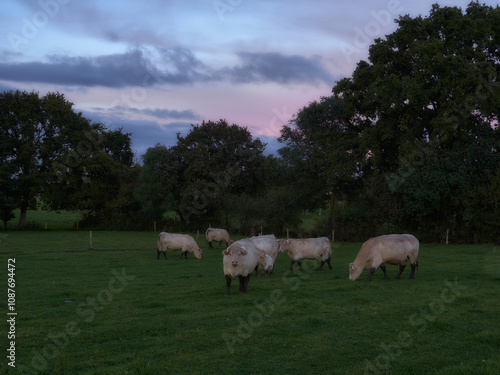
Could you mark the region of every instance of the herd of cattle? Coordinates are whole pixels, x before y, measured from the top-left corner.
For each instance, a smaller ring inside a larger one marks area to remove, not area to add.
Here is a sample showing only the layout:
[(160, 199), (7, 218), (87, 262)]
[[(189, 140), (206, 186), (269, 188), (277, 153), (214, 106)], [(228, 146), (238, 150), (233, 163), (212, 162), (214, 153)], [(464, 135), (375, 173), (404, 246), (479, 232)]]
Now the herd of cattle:
[[(322, 259), (318, 271), (327, 263), (332, 270), (330, 240), (326, 237), (299, 239), (277, 239), (273, 234), (256, 236), (233, 242), (225, 229), (209, 228), (206, 232), (206, 237), (209, 247), (213, 249), (212, 242), (225, 243), (227, 247), (223, 252), (223, 268), (226, 281), (226, 296), (230, 293), (231, 281), (237, 277), (239, 278), (239, 292), (247, 293), (249, 279), (254, 270), (259, 274), (259, 267), (263, 269), (266, 275), (272, 274), (278, 252), (287, 252), (291, 260), (290, 271), (293, 271), (293, 267), (296, 262), (300, 271), (302, 259)], [(371, 238), (363, 244), (354, 261), (349, 264), (349, 279), (353, 281), (358, 279), (364, 268), (370, 269), (367, 281), (370, 281), (375, 270), (380, 267), (384, 274), (385, 279), (388, 279), (385, 263), (399, 265), (399, 271), (395, 278), (399, 279), (409, 259), (411, 267), (410, 279), (414, 279), (415, 269), (418, 265), (419, 240), (410, 234), (390, 234)], [(193, 253), (197, 259), (201, 259), (202, 251), (193, 237), (189, 235), (161, 232), (158, 237), (157, 252), (157, 260), (162, 252), (166, 260), (166, 250), (181, 250), (181, 257), (187, 258), (187, 253)]]

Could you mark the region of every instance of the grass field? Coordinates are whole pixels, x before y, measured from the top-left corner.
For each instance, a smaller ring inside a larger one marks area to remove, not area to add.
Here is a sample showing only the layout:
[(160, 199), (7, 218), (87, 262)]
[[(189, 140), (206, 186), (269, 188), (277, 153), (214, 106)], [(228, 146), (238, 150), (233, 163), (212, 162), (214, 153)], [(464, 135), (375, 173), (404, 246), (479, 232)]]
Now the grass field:
[[(223, 274), (221, 249), (209, 250), (204, 238), (200, 239), (204, 258), (179, 259), (179, 252), (170, 252), (168, 260), (156, 260), (156, 234), (149, 232), (93, 232), (93, 249), (89, 250), (89, 233), (81, 231), (0, 232), (0, 250), (3, 273), (1, 308), (4, 312), (4, 321), (8, 319), (8, 259), (15, 259), (15, 370), (8, 365), (10, 322), (3, 323), (1, 374), (423, 374), (455, 375), (460, 374), (500, 374), (500, 250), (492, 245), (421, 245), (418, 269), (415, 280), (408, 280), (409, 269), (405, 270), (402, 280), (383, 281), (380, 269), (370, 284), (365, 281), (367, 270), (357, 282), (348, 281), (348, 263), (355, 258), (361, 244), (333, 243), (332, 270), (312, 271), (316, 262), (303, 262), (303, 272), (288, 273), (289, 259), (286, 254), (278, 254), (274, 277), (251, 277), (248, 295), (238, 293), (237, 280), (233, 283), (230, 296), (224, 296), (225, 282)], [(388, 273), (394, 277), (398, 268), (388, 265)]]

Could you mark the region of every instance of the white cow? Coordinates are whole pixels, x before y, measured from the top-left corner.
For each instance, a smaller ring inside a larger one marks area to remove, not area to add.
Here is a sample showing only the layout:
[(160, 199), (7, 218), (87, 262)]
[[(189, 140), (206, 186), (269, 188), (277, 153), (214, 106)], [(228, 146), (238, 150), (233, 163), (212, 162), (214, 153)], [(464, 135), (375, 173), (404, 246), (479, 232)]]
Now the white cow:
[(391, 234), (370, 238), (364, 243), (359, 251), (355, 260), (349, 264), (349, 279), (353, 281), (358, 279), (364, 268), (368, 268), (370, 271), (367, 281), (371, 281), (372, 275), (379, 266), (384, 273), (384, 279), (388, 279), (385, 263), (399, 265), (399, 271), (395, 278), (399, 279), (405, 267), (408, 260), (410, 260), (411, 269), (410, 279), (414, 278), (415, 269), (418, 265), (419, 240), (411, 234)]
[(183, 234), (176, 234), (164, 232), (161, 232), (158, 237), (157, 252), (157, 259), (159, 259), (160, 254), (162, 251), (165, 258), (167, 260), (166, 250), (181, 250), (181, 259), (184, 255), (187, 260), (187, 253), (193, 253), (197, 259), (201, 259), (202, 251), (199, 247), (195, 240), (192, 236)]
[(299, 270), (302, 270), (301, 263), (303, 258), (310, 259), (316, 259), (320, 256), (322, 261), (318, 269), (321, 270), (324, 264), (328, 263), (329, 268), (332, 269), (331, 262), (331, 253), (330, 242), (327, 237), (322, 237), (318, 238), (277, 240), (280, 245), (279, 252), (287, 251), (291, 261), (290, 271), (293, 271), (293, 266), (296, 261), (299, 266)]
[(249, 279), (254, 269), (256, 269), (258, 262), (258, 251), (255, 247), (252, 242), (247, 239), (243, 239), (235, 242), (222, 252), (223, 256), (223, 269), (226, 281), (226, 288), (225, 295), (230, 295), (230, 289), (231, 281), (237, 277), (239, 277), (239, 291), (243, 293), (247, 293)]
[[(268, 235), (254, 236), (249, 239), (255, 246), (258, 250), (262, 251), (267, 255), (271, 257), (272, 262), (272, 266), (268, 266), (268, 270), (270, 267), (270, 273), (272, 276), (272, 271), (274, 263), (275, 263), (278, 252), (279, 245), (276, 238), (273, 234)], [(258, 268), (256, 271), (258, 276)], [(266, 275), (269, 273), (266, 271)]]
[(213, 249), (212, 241), (219, 242), (220, 247), (222, 242), (226, 243), (226, 247), (230, 245), (233, 241), (231, 240), (230, 239), (229, 233), (225, 229), (213, 228), (208, 228), (206, 231), (206, 239), (208, 243), (210, 249)]

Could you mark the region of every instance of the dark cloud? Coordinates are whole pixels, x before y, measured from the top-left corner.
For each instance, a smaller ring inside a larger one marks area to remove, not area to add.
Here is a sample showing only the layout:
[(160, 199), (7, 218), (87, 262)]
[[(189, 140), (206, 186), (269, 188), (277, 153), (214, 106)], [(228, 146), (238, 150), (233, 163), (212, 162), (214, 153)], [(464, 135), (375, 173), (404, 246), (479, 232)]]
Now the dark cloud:
[(125, 53), (93, 57), (82, 57), (50, 56), (48, 62), (8, 63), (0, 63), (0, 79), (21, 82), (39, 82), (64, 85), (100, 86), (117, 88), (131, 86), (150, 86), (154, 84), (180, 84), (189, 83), (198, 78), (201, 74), (195, 69), (202, 70), (204, 65), (196, 59), (190, 51), (185, 49), (159, 50), (161, 58), (159, 66), (155, 66), (145, 52), (140, 49), (136, 49)]
[(117, 88), (128, 87), (148, 87), (162, 85), (181, 85), (197, 83), (227, 81), (235, 83), (256, 83), (275, 82), (280, 84), (299, 83), (312, 83), (324, 82), (331, 84), (333, 80), (318, 58), (308, 58), (296, 55), (289, 56), (278, 53), (254, 53), (242, 52), (238, 54), (242, 61), (241, 65), (215, 70), (209, 68), (189, 50), (184, 48), (158, 48), (151, 50), (136, 49), (120, 54), (115, 54), (93, 57), (72, 57), (56, 55), (49, 56), (48, 62), (26, 62), (20, 63), (0, 62), (0, 79), (18, 82), (26, 82), (45, 83), (70, 86), (74, 85), (87, 87), (98, 86)]
[(137, 112), (153, 116), (159, 118), (181, 119), (192, 120), (200, 120), (201, 117), (193, 112), (192, 110), (186, 110), (180, 111), (176, 110), (162, 109), (156, 108), (158, 109), (149, 109), (137, 110)]
[(325, 82), (329, 84), (333, 83), (333, 78), (321, 64), (319, 58), (313, 59), (297, 55), (288, 56), (280, 53), (254, 53), (242, 52), (238, 54), (243, 61), (243, 65), (231, 69), (230, 74), (233, 81), (238, 82), (276, 82), (281, 84), (298, 83), (312, 83)]

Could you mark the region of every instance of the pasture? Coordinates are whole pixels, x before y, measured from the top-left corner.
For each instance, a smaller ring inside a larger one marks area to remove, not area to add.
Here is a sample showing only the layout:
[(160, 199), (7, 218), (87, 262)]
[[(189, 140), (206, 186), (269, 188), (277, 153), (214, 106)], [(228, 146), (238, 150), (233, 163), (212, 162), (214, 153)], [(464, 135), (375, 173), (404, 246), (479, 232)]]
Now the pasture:
[[(222, 247), (211, 251), (201, 234), (202, 259), (180, 259), (180, 252), (169, 252), (169, 260), (156, 259), (156, 234), (151, 232), (93, 232), (93, 250), (89, 249), (89, 233), (85, 231), (0, 232), (0, 251), (3, 268), (1, 308), (6, 321), (7, 307), (7, 264), (9, 258), (15, 258), (15, 308), (17, 313), (15, 328), (15, 369), (8, 366), (9, 324), (3, 323), (1, 374), (349, 374), (500, 374), (500, 249), (492, 245), (447, 245), (421, 244), (416, 280), (409, 280), (409, 265), (400, 280), (383, 281), (382, 271), (377, 270), (371, 283), (366, 283), (367, 269), (355, 283), (348, 280), (348, 263), (353, 261), (360, 247), (359, 243), (332, 243), (332, 270), (312, 271), (319, 263), (303, 261), (303, 271), (288, 272), (290, 261), (286, 254), (279, 254), (273, 277), (251, 277), (247, 296), (238, 293), (238, 281), (233, 282), (230, 296), (224, 296), (225, 282), (222, 270)], [(394, 278), (398, 267), (387, 265), (389, 276)]]

